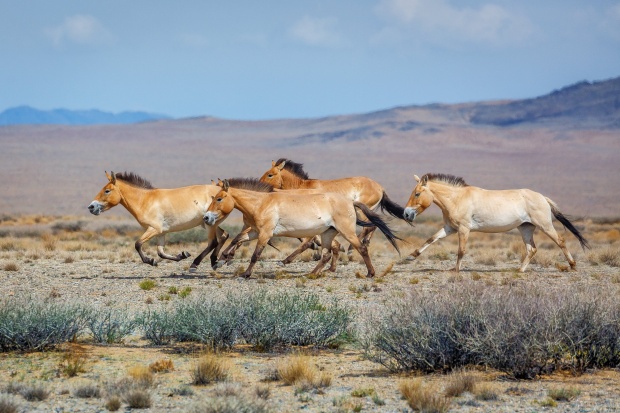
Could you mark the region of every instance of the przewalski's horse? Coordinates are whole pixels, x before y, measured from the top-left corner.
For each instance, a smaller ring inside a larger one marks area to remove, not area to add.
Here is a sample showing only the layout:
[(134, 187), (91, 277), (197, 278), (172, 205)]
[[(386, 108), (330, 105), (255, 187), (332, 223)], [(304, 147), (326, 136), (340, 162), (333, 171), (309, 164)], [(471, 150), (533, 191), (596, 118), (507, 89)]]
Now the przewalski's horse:
[(414, 176), (417, 182), (404, 211), (404, 219), (412, 221), (434, 202), (443, 211), (444, 227), (427, 240), (424, 245), (411, 254), (414, 259), (433, 243), (453, 233), (458, 233), (459, 239), (458, 253), (455, 271), (459, 272), (462, 259), (465, 253), (469, 232), (487, 232), (491, 233), (504, 232), (517, 228), (520, 232), (526, 247), (526, 254), (521, 264), (519, 271), (523, 273), (536, 252), (533, 236), (536, 227), (551, 238), (562, 250), (572, 269), (577, 265), (566, 247), (564, 238), (556, 232), (552, 222), (553, 216), (577, 238), (584, 249), (589, 247), (588, 242), (569, 220), (559, 210), (554, 202), (541, 194), (528, 189), (504, 190), (487, 190), (467, 185), (462, 178), (444, 174), (426, 174), (421, 178)]
[[(184, 251), (175, 256), (164, 253), (165, 234), (189, 229), (200, 225), (204, 227), (203, 216), (213, 197), (220, 191), (219, 187), (212, 185), (198, 185), (172, 189), (156, 189), (146, 180), (133, 173), (105, 173), (109, 181), (101, 190), (87, 208), (92, 214), (97, 215), (119, 204), (123, 205), (146, 231), (135, 243), (135, 248), (143, 262), (154, 266), (158, 265), (153, 258), (145, 256), (142, 250), (142, 245), (153, 237), (157, 237), (158, 243), (157, 248), (158, 254), (161, 258), (175, 261), (179, 261), (189, 257), (189, 253)], [(227, 233), (218, 227), (205, 227), (208, 231), (208, 246), (191, 264), (190, 271), (193, 272), (208, 253), (212, 250), (211, 263), (215, 267), (217, 260), (217, 254), (228, 237)]]
[[(272, 167), (261, 176), (260, 180), (277, 189), (287, 190), (296, 189), (309, 189), (342, 194), (352, 201), (362, 203), (372, 210), (379, 207), (398, 219), (403, 219), (404, 208), (390, 199), (381, 185), (372, 179), (361, 176), (329, 180), (310, 179), (303, 169), (303, 165), (284, 158), (272, 163)], [(375, 228), (371, 226), (363, 229), (359, 238), (365, 245), (369, 244)]]
[[(275, 236), (302, 238), (320, 235), (323, 252), (321, 260), (312, 271), (313, 275), (319, 272), (337, 251), (330, 251), (333, 239), (338, 233), (354, 246), (363, 258), (368, 270), (367, 277), (373, 277), (375, 273), (366, 246), (359, 241), (355, 231), (356, 225), (378, 227), (397, 250), (396, 237), (379, 216), (362, 203), (355, 202), (337, 193), (311, 194), (303, 194), (284, 191), (273, 192), (273, 188), (255, 179), (248, 178), (225, 180), (220, 192), (215, 196), (204, 217), (205, 222), (209, 225), (218, 225), (236, 208), (243, 214), (244, 224), (251, 228), (248, 236), (250, 240), (258, 239), (256, 247), (248, 267), (240, 276), (248, 278), (268, 241)], [(357, 218), (356, 209), (361, 210), (371, 222), (362, 221)]]

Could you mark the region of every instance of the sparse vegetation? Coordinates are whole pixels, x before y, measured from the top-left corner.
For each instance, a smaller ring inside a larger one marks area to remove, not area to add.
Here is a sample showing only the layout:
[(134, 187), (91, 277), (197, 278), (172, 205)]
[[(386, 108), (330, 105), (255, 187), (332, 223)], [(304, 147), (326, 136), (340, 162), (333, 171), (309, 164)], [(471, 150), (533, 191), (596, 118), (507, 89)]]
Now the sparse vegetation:
[(126, 337), (134, 332), (137, 322), (129, 313), (126, 309), (119, 309), (108, 307), (94, 308), (90, 310), (87, 318), (86, 323), (88, 329), (92, 335), (95, 342), (105, 344), (122, 343)]
[(156, 287), (156, 283), (154, 280), (150, 279), (143, 279), (139, 284), (139, 286), (142, 290), (149, 291)]
[(224, 381), (229, 377), (229, 373), (230, 367), (224, 358), (215, 354), (206, 354), (197, 360), (196, 364), (192, 370), (192, 384), (197, 385), (204, 385)]
[(301, 391), (307, 391), (311, 389), (318, 389), (331, 386), (332, 377), (327, 374), (318, 370), (311, 362), (310, 357), (303, 355), (293, 355), (282, 361), (278, 365), (276, 369), (278, 379), (283, 381), (286, 385), (295, 385)]
[(410, 379), (399, 382), (399, 390), (410, 407), (416, 411), (432, 413), (443, 413), (448, 411), (451, 403), (449, 399), (441, 394), (435, 387), (424, 384), (421, 379)]

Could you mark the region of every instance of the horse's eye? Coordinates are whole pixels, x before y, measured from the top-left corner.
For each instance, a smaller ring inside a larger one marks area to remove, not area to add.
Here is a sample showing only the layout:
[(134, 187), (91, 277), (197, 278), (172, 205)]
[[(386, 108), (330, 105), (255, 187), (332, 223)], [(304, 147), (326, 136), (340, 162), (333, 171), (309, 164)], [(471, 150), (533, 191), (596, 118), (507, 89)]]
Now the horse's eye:
[(106, 189), (108, 190), (104, 190), (106, 191), (103, 193), (108, 194), (112, 191), (110, 189)]
[(420, 196), (420, 193), (415, 193), (415, 196), (416, 198)]
[(273, 178), (273, 174), (269, 174), (268, 177), (269, 178)]
[(217, 202), (221, 202), (222, 200), (222, 199), (220, 196), (218, 199), (217, 197)]

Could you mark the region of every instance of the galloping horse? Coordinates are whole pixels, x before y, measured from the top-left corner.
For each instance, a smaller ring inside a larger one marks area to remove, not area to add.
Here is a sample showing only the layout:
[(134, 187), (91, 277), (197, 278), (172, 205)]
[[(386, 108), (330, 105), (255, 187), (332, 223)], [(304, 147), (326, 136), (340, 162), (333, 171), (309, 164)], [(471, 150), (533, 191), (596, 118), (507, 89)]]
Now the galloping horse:
[[(381, 185), (372, 179), (363, 176), (342, 178), (333, 180), (326, 180), (310, 179), (303, 169), (303, 165), (281, 157), (276, 162), (272, 162), (272, 167), (261, 176), (261, 181), (269, 184), (276, 189), (288, 190), (295, 189), (310, 189), (325, 192), (339, 193), (353, 201), (362, 203), (372, 210), (380, 207), (396, 218), (403, 219), (404, 208), (391, 200)], [(376, 227), (364, 227), (358, 238), (366, 245), (368, 245)], [(348, 253), (352, 252), (350, 247)], [(312, 244), (307, 242), (308, 246)]]
[(414, 176), (417, 182), (404, 211), (404, 218), (411, 222), (434, 202), (443, 211), (444, 227), (427, 240), (424, 245), (411, 254), (412, 259), (416, 258), (431, 244), (451, 234), (458, 232), (459, 240), (458, 254), (455, 271), (459, 272), (462, 259), (465, 253), (467, 240), (470, 232), (487, 232), (491, 233), (504, 232), (517, 228), (520, 232), (526, 247), (526, 254), (518, 271), (524, 272), (536, 251), (533, 235), (537, 227), (553, 240), (561, 249), (569, 263), (571, 268), (575, 270), (576, 264), (566, 246), (564, 238), (556, 232), (552, 222), (553, 216), (577, 238), (584, 249), (589, 247), (588, 242), (569, 220), (558, 209), (557, 205), (550, 199), (541, 194), (528, 189), (504, 190), (487, 190), (467, 185), (462, 178), (444, 174), (426, 174), (421, 178)]
[[(216, 225), (223, 221), (235, 208), (242, 212), (245, 225), (252, 227), (248, 235), (250, 240), (258, 239), (256, 247), (248, 267), (241, 276), (245, 278), (250, 277), (253, 268), (268, 241), (274, 236), (281, 236), (298, 238), (320, 235), (323, 252), (321, 260), (311, 273), (316, 275), (337, 251), (333, 251), (332, 240), (338, 233), (351, 243), (364, 259), (368, 272), (367, 277), (373, 277), (375, 273), (366, 246), (361, 243), (357, 237), (355, 230), (356, 225), (378, 227), (397, 250), (396, 237), (378, 215), (360, 202), (353, 202), (342, 195), (336, 193), (312, 194), (303, 194), (284, 191), (274, 192), (272, 187), (252, 178), (240, 179), (224, 180), (220, 193), (215, 196), (204, 217), (205, 222), (209, 225)], [(356, 209), (361, 210), (371, 222), (362, 221), (357, 218)]]
[[(200, 225), (204, 226), (203, 217), (205, 211), (211, 202), (213, 196), (220, 191), (219, 187), (211, 185), (198, 185), (172, 189), (156, 189), (146, 180), (133, 173), (105, 173), (109, 181), (101, 190), (88, 207), (92, 214), (97, 215), (119, 204), (123, 205), (146, 231), (135, 243), (135, 248), (143, 262), (154, 266), (158, 265), (154, 259), (146, 256), (142, 251), (142, 245), (153, 237), (157, 237), (158, 241), (157, 251), (161, 258), (175, 261), (179, 261), (189, 257), (189, 253), (184, 251), (175, 256), (164, 253), (165, 234), (189, 229)], [(212, 250), (211, 263), (215, 269), (218, 252), (228, 237), (227, 233), (218, 227), (207, 227), (208, 233), (208, 246), (194, 261), (190, 267), (190, 272), (194, 272), (204, 257)]]

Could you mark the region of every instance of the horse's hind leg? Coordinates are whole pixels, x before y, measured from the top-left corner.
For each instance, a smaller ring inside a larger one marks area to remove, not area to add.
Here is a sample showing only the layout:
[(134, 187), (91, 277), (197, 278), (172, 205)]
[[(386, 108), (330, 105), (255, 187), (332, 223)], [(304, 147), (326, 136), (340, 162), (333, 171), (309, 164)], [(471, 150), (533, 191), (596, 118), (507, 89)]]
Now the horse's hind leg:
[(576, 263), (572, 256), (568, 250), (563, 236), (559, 235), (553, 226), (551, 222), (547, 224), (543, 225), (539, 225), (540, 230), (552, 239), (561, 249), (570, 265), (571, 269), (576, 269)]
[(311, 272), (310, 274), (318, 274), (330, 260), (332, 256), (332, 252), (330, 251), (332, 248), (332, 243), (334, 239), (338, 232), (334, 228), (330, 228), (321, 234), (322, 255), (321, 259), (315, 268)]
[(308, 249), (313, 246), (314, 242), (314, 237), (309, 237), (311, 238), (306, 238), (302, 239), (302, 244), (299, 246), (288, 256), (281, 262), (284, 265), (290, 264), (294, 259), (304, 251)]
[(331, 265), (328, 271), (333, 272), (335, 272), (341, 247), (340, 243), (336, 240), (335, 239), (332, 241), (331, 250), (332, 254)]
[(230, 263), (234, 257), (236, 251), (243, 243), (256, 238), (250, 238), (250, 232), (252, 232), (252, 228), (248, 226), (244, 226), (241, 232), (232, 240), (230, 244), (221, 254), (219, 260), (225, 263)]
[(534, 242), (533, 235), (536, 228), (533, 224), (529, 223), (524, 223), (519, 226), (518, 229), (522, 237), (524, 243), (526, 247), (526, 254), (522, 262), (520, 267), (519, 272), (525, 272), (525, 270), (536, 253), (537, 249)]
[(186, 251), (182, 251), (182, 252), (175, 256), (164, 253), (165, 239), (165, 235), (161, 234), (158, 238), (158, 243), (157, 248), (158, 256), (163, 259), (166, 259), (174, 261), (179, 261), (187, 258), (192, 255)]

